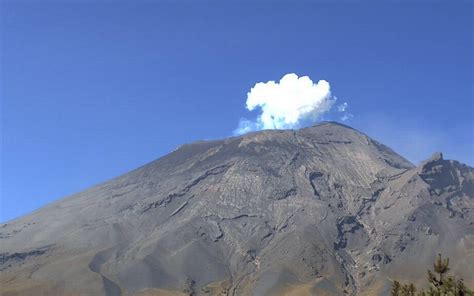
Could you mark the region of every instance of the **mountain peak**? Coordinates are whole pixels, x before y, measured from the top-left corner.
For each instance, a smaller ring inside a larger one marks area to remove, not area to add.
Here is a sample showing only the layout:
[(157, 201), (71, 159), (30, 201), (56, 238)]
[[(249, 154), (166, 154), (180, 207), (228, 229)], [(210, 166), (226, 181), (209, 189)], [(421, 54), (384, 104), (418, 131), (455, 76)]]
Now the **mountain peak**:
[[(266, 130), (221, 140), (198, 142), (183, 146), (169, 154), (129, 173), (52, 204), (29, 215), (0, 226), (0, 294), (19, 295), (38, 294), (37, 289), (48, 289), (44, 294), (133, 295), (178, 295), (184, 289), (198, 295), (203, 291), (211, 291), (210, 295), (277, 295), (284, 290), (304, 287), (313, 294), (341, 295), (348, 291), (352, 295), (360, 295), (369, 290), (389, 286), (391, 276), (403, 266), (415, 270), (424, 278), (424, 267), (433, 260), (425, 250), (437, 250), (452, 254), (455, 250), (463, 260), (469, 262), (467, 246), (473, 245), (472, 234), (466, 231), (474, 221), (468, 210), (472, 207), (474, 170), (442, 159), (442, 154), (436, 154), (421, 168), (416, 168), (389, 148), (352, 128), (338, 122), (322, 122), (315, 126), (296, 130)], [(473, 274), (473, 266), (466, 265), (464, 274)], [(452, 241), (464, 242), (453, 247)], [(375, 295), (387, 294), (380, 289)]]
[(313, 127), (328, 126), (338, 126), (353, 130), (355, 130), (355, 129), (345, 124), (335, 121), (321, 121), (320, 123), (313, 125)]
[(427, 160), (425, 161), (431, 161), (436, 162), (442, 160), (443, 160), (443, 153), (441, 152), (436, 152)]

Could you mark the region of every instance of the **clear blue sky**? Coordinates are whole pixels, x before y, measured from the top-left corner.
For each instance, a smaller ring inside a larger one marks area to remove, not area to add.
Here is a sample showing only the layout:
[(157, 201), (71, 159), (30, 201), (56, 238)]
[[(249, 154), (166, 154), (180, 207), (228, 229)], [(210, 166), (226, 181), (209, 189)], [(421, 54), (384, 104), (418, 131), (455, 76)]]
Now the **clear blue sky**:
[(346, 100), (354, 117), (346, 123), (387, 144), (414, 163), (428, 157), (435, 151), (443, 151), (446, 157), (473, 165), (473, 2), (397, 1), (381, 3), (360, 1), (333, 3), (329, 1), (247, 2), (206, 2), (173, 4), (169, 1), (138, 2), (92, 1), (25, 1), (3, 0), (1, 4), (1, 137), (1, 222), (27, 213), (50, 202), (121, 174), (168, 153), (178, 145), (200, 139), (211, 139), (230, 136), (241, 118), (256, 116), (245, 109), (246, 94), (256, 82), (280, 79), (286, 72), (310, 76), (313, 80), (326, 79), (341, 102)]

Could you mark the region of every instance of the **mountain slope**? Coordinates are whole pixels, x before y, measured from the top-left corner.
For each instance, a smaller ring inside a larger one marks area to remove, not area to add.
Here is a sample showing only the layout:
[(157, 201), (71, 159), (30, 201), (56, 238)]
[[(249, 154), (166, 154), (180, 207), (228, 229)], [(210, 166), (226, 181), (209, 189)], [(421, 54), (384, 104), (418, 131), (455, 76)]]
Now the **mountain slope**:
[(426, 269), (436, 253), (441, 252), (451, 257), (456, 270), (472, 285), (474, 254), (474, 169), (456, 162), (444, 160), (440, 153), (416, 167), (385, 146), (349, 127), (334, 123), (325, 123), (296, 131), (264, 131), (218, 141), (200, 142), (183, 146), (166, 156), (122, 176), (50, 205), (22, 218), (0, 226), (0, 282), (4, 295), (143, 295), (277, 295), (286, 293), (297, 295), (341, 295), (344, 291), (353, 295), (386, 294), (390, 278), (424, 279)]

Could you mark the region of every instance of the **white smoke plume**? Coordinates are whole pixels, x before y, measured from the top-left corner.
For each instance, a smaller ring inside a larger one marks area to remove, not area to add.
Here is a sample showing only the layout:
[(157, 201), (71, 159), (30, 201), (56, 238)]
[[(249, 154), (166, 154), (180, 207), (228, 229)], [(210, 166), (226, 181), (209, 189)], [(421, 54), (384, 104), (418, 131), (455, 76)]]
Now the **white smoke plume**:
[(347, 112), (347, 110), (349, 106), (347, 102), (345, 102), (342, 104), (337, 106), (337, 111), (343, 114), (340, 116), (340, 120), (344, 122), (352, 118), (353, 118), (353, 114)]
[(236, 134), (242, 134), (247, 132), (265, 129), (285, 129), (298, 128), (305, 122), (318, 120), (323, 114), (329, 111), (336, 100), (331, 94), (329, 81), (323, 80), (319, 80), (316, 84), (307, 76), (298, 77), (295, 73), (283, 75), (279, 82), (272, 81), (256, 83), (247, 95), (246, 108), (250, 111), (259, 108), (261, 113), (254, 121), (246, 119), (241, 119), (238, 128), (233, 132)]
[(338, 106), (337, 108), (338, 112), (345, 112), (348, 107), (348, 103), (346, 102), (344, 102), (344, 103)]

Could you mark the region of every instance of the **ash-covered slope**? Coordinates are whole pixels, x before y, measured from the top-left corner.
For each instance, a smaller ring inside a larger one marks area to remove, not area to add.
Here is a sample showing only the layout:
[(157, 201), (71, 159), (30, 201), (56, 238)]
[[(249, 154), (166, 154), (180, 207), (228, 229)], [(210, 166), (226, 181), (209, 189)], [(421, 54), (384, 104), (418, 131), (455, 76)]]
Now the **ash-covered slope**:
[(325, 123), (296, 131), (263, 131), (229, 139), (185, 145), (168, 155), (125, 175), (45, 207), (32, 214), (0, 226), (0, 291), (7, 295), (283, 295), (340, 295), (344, 293), (355, 295), (382, 295), (387, 293), (391, 278), (422, 280), (435, 255), (440, 252), (450, 257), (453, 268), (472, 286), (474, 282), (474, 225), (474, 169), (456, 162), (445, 160), (438, 153), (417, 168), (385, 146), (349, 127), (334, 123)]

